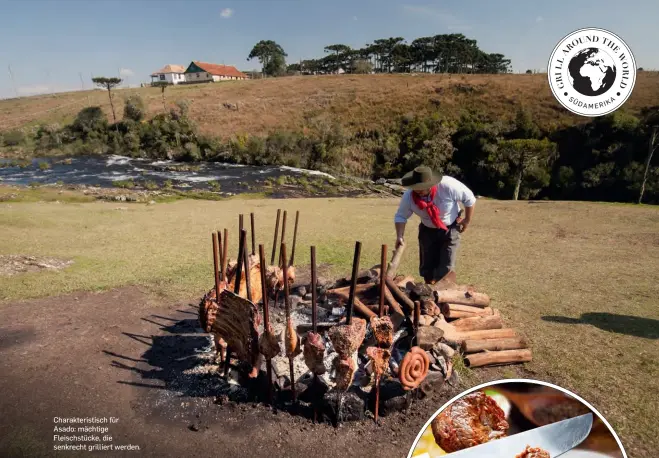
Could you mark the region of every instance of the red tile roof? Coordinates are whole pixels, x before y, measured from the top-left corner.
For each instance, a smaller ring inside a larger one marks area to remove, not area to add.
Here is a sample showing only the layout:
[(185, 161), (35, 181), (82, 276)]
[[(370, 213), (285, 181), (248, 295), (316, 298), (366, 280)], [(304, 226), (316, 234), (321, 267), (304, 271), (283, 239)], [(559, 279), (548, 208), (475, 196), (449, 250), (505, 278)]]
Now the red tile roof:
[(213, 75), (220, 76), (230, 76), (234, 77), (247, 78), (247, 75), (237, 70), (235, 66), (220, 65), (209, 63), (200, 62), (194, 61), (194, 64), (209, 73)]

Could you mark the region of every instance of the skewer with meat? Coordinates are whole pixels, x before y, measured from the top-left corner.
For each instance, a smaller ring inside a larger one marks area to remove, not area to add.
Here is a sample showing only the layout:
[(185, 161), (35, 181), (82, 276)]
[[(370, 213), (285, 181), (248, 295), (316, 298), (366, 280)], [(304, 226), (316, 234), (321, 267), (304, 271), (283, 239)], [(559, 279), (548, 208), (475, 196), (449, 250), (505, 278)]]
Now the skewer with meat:
[[(204, 331), (212, 334), (217, 356), (223, 359), (226, 346), (226, 342), (216, 334), (212, 332), (212, 327), (215, 321), (220, 306), (218, 303), (215, 287), (205, 295), (200, 302), (198, 313), (199, 323)], [(220, 292), (227, 288), (226, 282), (222, 281), (219, 284)]]
[(385, 349), (376, 347), (368, 347), (366, 351), (367, 355), (372, 362), (372, 366), (375, 376), (376, 380), (376, 384), (385, 373), (389, 365), (389, 360), (391, 356), (391, 352), (389, 349)]
[(385, 316), (383, 317), (371, 317), (370, 322), (378, 348), (390, 348), (393, 343), (393, 324), (389, 316)]
[(538, 448), (533, 448), (527, 445), (526, 449), (520, 454), (514, 458), (551, 458), (549, 453), (542, 449)]
[(351, 324), (347, 325), (337, 325), (330, 329), (329, 334), (330, 339), (338, 355), (334, 361), (334, 366), (336, 371), (335, 382), (337, 387), (340, 391), (344, 391), (348, 389), (352, 383), (356, 367), (353, 359), (353, 355), (361, 345), (364, 339), (366, 331), (366, 320), (359, 318), (352, 318)]
[(303, 354), (305, 363), (311, 372), (315, 375), (321, 375), (325, 373), (326, 369), (324, 363), (325, 344), (321, 335), (314, 332), (308, 332), (304, 340), (303, 349)]
[(439, 414), (432, 422), (431, 426), (436, 443), (445, 451), (449, 453), (482, 444), (505, 436), (509, 426), (505, 418), (505, 413), (491, 397), (480, 391), (465, 396), (456, 401)]

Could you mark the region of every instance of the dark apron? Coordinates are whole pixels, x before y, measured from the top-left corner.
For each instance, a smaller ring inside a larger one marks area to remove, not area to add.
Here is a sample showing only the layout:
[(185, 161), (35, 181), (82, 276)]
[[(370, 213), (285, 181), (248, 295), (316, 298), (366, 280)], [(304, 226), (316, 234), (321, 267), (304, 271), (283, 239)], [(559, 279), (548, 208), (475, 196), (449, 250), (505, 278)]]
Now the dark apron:
[(454, 269), (457, 255), (457, 251), (460, 241), (460, 235), (456, 222), (448, 226), (448, 231), (438, 228), (430, 228), (420, 223), (418, 236), (420, 260), (419, 273), (423, 277), (425, 282), (429, 283), (433, 281), (437, 281), (444, 277), (449, 271)]

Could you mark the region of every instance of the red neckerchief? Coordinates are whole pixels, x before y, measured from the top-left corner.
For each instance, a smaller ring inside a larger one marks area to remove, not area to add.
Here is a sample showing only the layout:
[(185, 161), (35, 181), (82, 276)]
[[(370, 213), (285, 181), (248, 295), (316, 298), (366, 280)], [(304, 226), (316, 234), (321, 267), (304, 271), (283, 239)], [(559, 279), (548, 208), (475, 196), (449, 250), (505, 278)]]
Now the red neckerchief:
[(429, 200), (428, 202), (422, 199), (419, 195), (412, 191), (412, 197), (415, 204), (422, 210), (426, 210), (431, 220), (435, 227), (443, 229), (448, 232), (447, 226), (443, 222), (440, 217), (440, 212), (438, 207), (434, 203), (434, 199), (437, 193), (437, 187), (436, 185), (431, 188), (428, 196)]

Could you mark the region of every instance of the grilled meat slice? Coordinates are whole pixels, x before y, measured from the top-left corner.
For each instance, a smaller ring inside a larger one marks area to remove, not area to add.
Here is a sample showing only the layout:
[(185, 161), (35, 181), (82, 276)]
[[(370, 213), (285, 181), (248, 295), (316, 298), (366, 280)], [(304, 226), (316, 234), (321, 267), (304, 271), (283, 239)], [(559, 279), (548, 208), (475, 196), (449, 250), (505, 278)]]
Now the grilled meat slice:
[(520, 454), (514, 458), (551, 458), (549, 453), (542, 449), (538, 448), (533, 448), (527, 445), (526, 449)]
[(390, 348), (393, 343), (393, 324), (389, 316), (385, 316), (383, 317), (372, 317), (370, 320), (371, 327), (373, 330), (374, 336), (379, 347), (384, 348)]
[(305, 363), (312, 373), (316, 375), (321, 375), (325, 373), (326, 369), (324, 363), (325, 344), (321, 335), (313, 332), (308, 332), (304, 340), (303, 353)]
[(337, 353), (344, 359), (351, 357), (354, 352), (358, 350), (364, 339), (366, 330), (366, 322), (364, 319), (353, 317), (351, 325), (339, 325), (332, 327), (329, 331), (329, 337)]
[(289, 320), (285, 331), (284, 342), (285, 340), (285, 350), (287, 358), (294, 358), (302, 352), (300, 343), (300, 339), (297, 333), (294, 328), (291, 320)]
[(372, 362), (373, 366), (373, 371), (375, 374), (377, 379), (380, 379), (387, 369), (389, 364), (389, 360), (391, 356), (390, 350), (376, 347), (368, 347), (366, 351), (367, 355)]
[(504, 412), (491, 397), (480, 391), (469, 394), (454, 402), (436, 417), (431, 424), (436, 443), (444, 450), (449, 453), (478, 445), (505, 436), (509, 426), (505, 418)]
[(334, 366), (336, 371), (335, 380), (337, 390), (342, 391), (347, 391), (352, 384), (354, 376), (356, 370), (355, 363), (352, 357), (342, 358), (338, 355), (334, 361)]
[(263, 332), (259, 339), (259, 350), (266, 358), (271, 359), (280, 354), (281, 350), (279, 342), (279, 339), (275, 336), (271, 328)]

